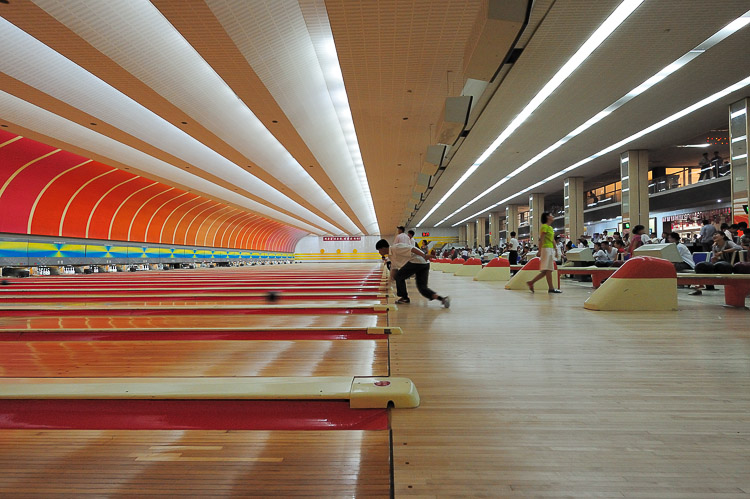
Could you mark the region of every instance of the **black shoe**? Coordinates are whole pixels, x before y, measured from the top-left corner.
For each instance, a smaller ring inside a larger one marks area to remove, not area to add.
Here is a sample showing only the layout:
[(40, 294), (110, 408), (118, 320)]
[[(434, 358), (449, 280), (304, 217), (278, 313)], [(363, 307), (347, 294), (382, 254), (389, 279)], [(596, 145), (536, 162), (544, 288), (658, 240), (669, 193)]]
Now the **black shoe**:
[(559, 294), (563, 292), (562, 291), (558, 289), (549, 289), (548, 292), (549, 293)]
[(410, 300), (407, 296), (407, 298), (401, 298), (399, 299), (394, 303), (399, 304), (409, 304), (410, 302)]
[(687, 294), (694, 296), (702, 295), (702, 291), (700, 290), (695, 290), (689, 293)]

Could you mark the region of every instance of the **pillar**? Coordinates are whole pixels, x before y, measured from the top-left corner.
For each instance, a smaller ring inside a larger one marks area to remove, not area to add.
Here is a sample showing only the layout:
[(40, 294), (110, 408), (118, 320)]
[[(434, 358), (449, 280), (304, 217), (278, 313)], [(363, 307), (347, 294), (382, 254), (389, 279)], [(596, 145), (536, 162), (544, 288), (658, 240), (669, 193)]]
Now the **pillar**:
[(544, 194), (538, 193), (532, 193), (529, 197), (529, 216), (530, 238), (530, 242), (538, 244), (538, 237), (542, 224), (541, 215), (544, 211)]
[(649, 227), (648, 171), (648, 150), (630, 150), (621, 154), (620, 159), (622, 187), (622, 201), (621, 206), (623, 227), (627, 227), (629, 222), (631, 229), (636, 225), (642, 225), (647, 228)]
[(518, 234), (518, 205), (506, 205), (506, 240), (509, 241), (511, 232)]
[(585, 193), (583, 184), (584, 179), (581, 177), (569, 177), (564, 180), (564, 211), (565, 233), (570, 240), (576, 241), (579, 236), (583, 234), (584, 230), (584, 213)]
[(458, 245), (460, 247), (466, 246), (467, 236), (467, 229), (465, 225), (461, 225), (463, 226), (459, 226), (459, 230)]
[(742, 221), (748, 222), (748, 209), (750, 194), (750, 168), (748, 164), (748, 147), (750, 143), (748, 136), (750, 121), (748, 117), (748, 109), (750, 105), (750, 98), (746, 98), (729, 105), (729, 128), (732, 196), (732, 223), (738, 223)]
[(489, 243), (491, 246), (495, 246), (499, 245), (500, 239), (500, 233), (502, 229), (501, 220), (501, 212), (490, 212), (489, 215), (489, 239)]
[(476, 241), (475, 243), (477, 247), (482, 246), (483, 248), (486, 244), (486, 233), (487, 217), (479, 217), (476, 222)]
[(476, 226), (475, 222), (470, 222), (466, 224), (466, 247), (473, 247), (476, 242)]

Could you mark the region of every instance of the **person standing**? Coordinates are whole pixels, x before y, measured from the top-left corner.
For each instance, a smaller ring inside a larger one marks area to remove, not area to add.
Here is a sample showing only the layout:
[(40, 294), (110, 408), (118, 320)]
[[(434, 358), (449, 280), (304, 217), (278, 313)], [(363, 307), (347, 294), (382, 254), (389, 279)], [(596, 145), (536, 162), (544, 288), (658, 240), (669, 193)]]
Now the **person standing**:
[(516, 265), (518, 261), (518, 252), (519, 242), (516, 238), (516, 232), (510, 232), (510, 239), (508, 247), (509, 251), (509, 260), (511, 265)]
[(399, 269), (395, 274), (394, 278), (399, 298), (395, 303), (400, 304), (406, 304), (410, 303), (406, 284), (406, 280), (413, 275), (416, 277), (416, 286), (420, 293), (429, 300), (440, 300), (445, 309), (450, 307), (450, 298), (446, 296), (440, 296), (428, 287), (428, 282), (430, 267), (429, 263), (424, 259), (425, 254), (417, 248), (408, 243), (398, 243), (391, 246), (384, 238), (377, 242), (375, 247), (382, 257), (389, 256), (394, 266)]
[(554, 288), (552, 277), (552, 273), (554, 270), (554, 231), (551, 225), (554, 219), (549, 213), (545, 212), (541, 216), (542, 225), (540, 230), (539, 241), (540, 273), (533, 279), (527, 282), (530, 291), (534, 293), (534, 283), (543, 278), (546, 278), (548, 286), (548, 293), (562, 293), (561, 290)]
[(719, 178), (720, 174), (720, 169), (723, 164), (723, 159), (720, 155), (718, 151), (714, 151), (714, 155), (711, 159), (711, 168), (713, 172), (715, 178)]
[(711, 179), (711, 169), (712, 169), (710, 160), (707, 152), (704, 152), (700, 161), (698, 165), (700, 169), (700, 175), (698, 180), (700, 181), (706, 179)]
[(629, 257), (632, 257), (634, 250), (643, 245), (642, 237), (645, 229), (644, 225), (636, 225), (632, 232), (632, 236), (628, 248), (627, 253)]
[(700, 231), (699, 240), (702, 246), (704, 252), (710, 252), (712, 248), (713, 244), (713, 234), (717, 231), (714, 225), (710, 223), (708, 219), (702, 220), (703, 226)]

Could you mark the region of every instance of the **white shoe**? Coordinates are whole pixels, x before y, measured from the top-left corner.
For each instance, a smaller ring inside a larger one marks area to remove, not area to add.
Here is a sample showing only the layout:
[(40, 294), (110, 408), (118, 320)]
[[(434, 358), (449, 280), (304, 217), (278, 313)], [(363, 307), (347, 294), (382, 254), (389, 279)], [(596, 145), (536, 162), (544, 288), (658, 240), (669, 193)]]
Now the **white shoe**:
[(451, 303), (450, 297), (446, 296), (441, 299), (442, 306), (443, 305), (446, 309), (450, 308), (450, 301)]

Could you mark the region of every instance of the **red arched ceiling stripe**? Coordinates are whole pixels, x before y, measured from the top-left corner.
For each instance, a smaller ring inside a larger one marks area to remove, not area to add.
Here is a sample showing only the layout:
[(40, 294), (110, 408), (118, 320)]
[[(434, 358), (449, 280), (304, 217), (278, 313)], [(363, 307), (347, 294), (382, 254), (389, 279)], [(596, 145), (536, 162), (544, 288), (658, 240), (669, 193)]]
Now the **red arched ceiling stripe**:
[(227, 207), (219, 203), (215, 202), (204, 209), (197, 212), (188, 225), (187, 229), (185, 231), (185, 235), (182, 244), (188, 245), (192, 245), (196, 244), (198, 230), (207, 217), (219, 210), (225, 209)]
[(274, 251), (293, 251), (293, 245), (304, 235), (304, 231), (261, 216), (177, 189), (5, 131), (0, 130), (0, 232), (48, 235), (144, 242), (155, 242)]
[(225, 244), (229, 247), (239, 247), (237, 241), (237, 237), (243, 228), (248, 224), (253, 222), (256, 218), (253, 214), (248, 214), (249, 216), (247, 218), (235, 223), (231, 230), (226, 234), (225, 238), (222, 238), (222, 244)]
[(112, 220), (126, 199), (134, 193), (145, 188), (154, 182), (139, 176), (130, 176), (133, 178), (129, 182), (120, 184), (103, 197), (91, 216), (91, 220), (88, 231), (88, 237), (99, 239), (110, 239), (110, 227)]
[(226, 218), (239, 211), (235, 208), (226, 206), (223, 209), (214, 213), (203, 221), (199, 227), (196, 236), (196, 241), (194, 244), (205, 246), (211, 246), (211, 241), (208, 237), (209, 232), (217, 222)]
[(163, 242), (173, 242), (174, 233), (178, 223), (182, 218), (188, 212), (193, 208), (208, 200), (196, 195), (192, 195), (192, 197), (186, 197), (184, 201), (169, 213), (163, 221), (159, 231), (159, 240)]
[(136, 209), (132, 220), (128, 223), (127, 230), (127, 238), (130, 240), (146, 241), (146, 231), (152, 216), (165, 202), (168, 202), (183, 193), (180, 190), (162, 185), (162, 192), (155, 192)]
[[(210, 200), (201, 198), (201, 202), (190, 208), (181, 215), (175, 226), (172, 234), (171, 243), (178, 244), (184, 244), (187, 230), (190, 224), (198, 214), (214, 204), (214, 202)], [(165, 237), (165, 240), (169, 241), (169, 237)]]
[(227, 246), (242, 247), (238, 245), (238, 237), (243, 228), (249, 224), (256, 223), (258, 219), (256, 215), (249, 213), (248, 217), (234, 224), (230, 231), (228, 231), (222, 239), (221, 243)]
[(210, 245), (213, 246), (221, 245), (221, 240), (225, 232), (232, 224), (246, 216), (246, 212), (240, 210), (215, 224), (213, 228), (209, 230), (207, 236), (210, 241)]
[(149, 242), (160, 242), (160, 235), (163, 225), (170, 214), (181, 205), (195, 197), (195, 195), (186, 191), (176, 190), (175, 196), (168, 200), (165, 199), (151, 214), (146, 225), (145, 240)]
[(99, 201), (108, 191), (123, 182), (132, 179), (132, 175), (121, 170), (114, 169), (114, 170), (91, 181), (86, 183), (84, 187), (74, 195), (63, 220), (63, 229), (62, 233), (69, 236), (85, 238), (87, 226), (89, 225), (89, 217)]

